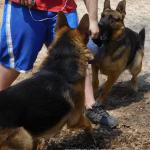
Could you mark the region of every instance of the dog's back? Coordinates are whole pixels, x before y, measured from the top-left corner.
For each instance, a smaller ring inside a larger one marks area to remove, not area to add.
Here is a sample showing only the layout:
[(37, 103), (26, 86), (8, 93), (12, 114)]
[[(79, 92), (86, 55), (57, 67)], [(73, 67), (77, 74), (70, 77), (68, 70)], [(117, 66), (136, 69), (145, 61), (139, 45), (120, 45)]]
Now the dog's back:
[(125, 28), (125, 35), (128, 42), (127, 47), (130, 47), (130, 54), (128, 60), (127, 66), (131, 64), (135, 57), (137, 51), (142, 50), (144, 51), (145, 33), (145, 28), (141, 29), (139, 33), (138, 33), (134, 31), (129, 28)]
[(35, 76), (20, 83), (0, 93), (0, 125), (6, 127), (12, 127), (23, 126), (27, 129), (30, 130), (35, 133), (42, 132), (48, 128), (50, 128), (55, 125), (56, 125), (58, 121), (69, 112), (71, 108), (71, 104), (67, 100), (66, 102), (65, 92), (66, 92), (70, 93), (69, 88), (69, 87), (65, 81), (61, 79), (58, 75), (52, 73), (50, 72), (42, 71), (38, 73)]

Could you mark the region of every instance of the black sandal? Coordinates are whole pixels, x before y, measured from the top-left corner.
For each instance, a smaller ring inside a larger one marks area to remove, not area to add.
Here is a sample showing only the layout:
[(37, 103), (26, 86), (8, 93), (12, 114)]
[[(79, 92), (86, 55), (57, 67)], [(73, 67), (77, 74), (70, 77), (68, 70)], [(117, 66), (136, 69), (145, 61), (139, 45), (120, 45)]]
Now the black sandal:
[(97, 102), (92, 106), (92, 107), (91, 109), (87, 109), (86, 111), (86, 115), (89, 119), (89, 120), (95, 124), (100, 124), (104, 126), (106, 126), (110, 128), (115, 128), (118, 124), (118, 123), (117, 119), (110, 115), (109, 114), (108, 112), (104, 110), (102, 105)]

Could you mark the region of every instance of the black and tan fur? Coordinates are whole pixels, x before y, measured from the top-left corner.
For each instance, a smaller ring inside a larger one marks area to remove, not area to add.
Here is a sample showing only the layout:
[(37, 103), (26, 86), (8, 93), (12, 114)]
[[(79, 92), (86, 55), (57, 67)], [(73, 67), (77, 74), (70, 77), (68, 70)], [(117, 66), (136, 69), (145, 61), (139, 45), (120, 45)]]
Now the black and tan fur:
[[(85, 15), (82, 19), (77, 29), (73, 29), (69, 28), (66, 18), (63, 13), (59, 13), (56, 28), (56, 36), (54, 41), (52, 45), (50, 46), (48, 55), (46, 59), (41, 67), (39, 71), (30, 78), (23, 81), (5, 90), (0, 92), (0, 150), (32, 150), (34, 146), (34, 142), (39, 137), (48, 138), (56, 134), (66, 123), (69, 128), (81, 128), (87, 130), (91, 130), (91, 125), (89, 120), (85, 117), (83, 113), (84, 107), (84, 89), (86, 69), (89, 60), (93, 57), (89, 50), (86, 47), (88, 34), (89, 22), (88, 15)], [(38, 145), (36, 145), (35, 149), (37, 149)]]
[[(100, 47), (100, 48), (98, 53), (96, 54), (94, 62), (92, 65), (93, 85), (94, 91), (97, 98), (103, 104), (106, 100), (113, 84), (118, 78), (122, 72), (126, 69), (128, 69), (132, 75), (131, 84), (134, 90), (137, 90), (137, 77), (141, 70), (142, 66), (142, 61), (144, 53), (144, 51), (145, 29), (143, 29), (138, 33), (135, 32), (130, 29), (125, 27), (124, 23), (124, 19), (126, 14), (126, 1), (124, 0), (120, 1), (116, 9), (117, 10), (112, 10), (110, 4), (110, 0), (105, 0), (104, 5), (104, 10), (103, 10), (99, 24), (100, 32), (99, 38), (93, 41)], [(102, 74), (104, 74), (107, 76), (107, 80), (102, 87), (100, 92), (98, 89), (99, 84), (98, 75), (99, 69)]]

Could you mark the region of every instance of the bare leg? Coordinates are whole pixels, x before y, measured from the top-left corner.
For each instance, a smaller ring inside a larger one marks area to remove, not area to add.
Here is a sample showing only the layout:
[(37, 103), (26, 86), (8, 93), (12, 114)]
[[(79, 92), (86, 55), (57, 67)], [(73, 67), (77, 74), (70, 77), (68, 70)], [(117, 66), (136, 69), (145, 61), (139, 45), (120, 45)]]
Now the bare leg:
[(95, 104), (94, 93), (93, 92), (92, 81), (91, 81), (89, 69), (87, 69), (87, 73), (85, 81), (85, 105), (87, 109), (92, 107), (93, 104)]
[(87, 73), (85, 81), (85, 106), (87, 110), (86, 112), (86, 116), (88, 117), (90, 121), (97, 124), (98, 123), (102, 125), (104, 125), (108, 127), (113, 128), (117, 126), (118, 125), (118, 121), (113, 117), (108, 114), (108, 112), (107, 112), (103, 109), (99, 103), (99, 101), (95, 102), (93, 90), (92, 86), (92, 82), (90, 78), (89, 70), (87, 70)]
[(0, 91), (1, 91), (7, 88), (13, 83), (20, 73), (12, 69), (8, 69), (1, 65), (0, 66)]

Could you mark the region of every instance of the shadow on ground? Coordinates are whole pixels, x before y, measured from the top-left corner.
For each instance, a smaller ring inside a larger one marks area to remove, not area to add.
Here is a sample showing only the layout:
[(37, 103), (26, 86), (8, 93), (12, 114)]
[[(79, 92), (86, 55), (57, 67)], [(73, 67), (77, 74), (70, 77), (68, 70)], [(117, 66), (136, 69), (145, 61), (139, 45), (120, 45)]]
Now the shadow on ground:
[(99, 128), (101, 129), (96, 129), (91, 133), (93, 134), (86, 133), (83, 131), (82, 131), (78, 133), (76, 131), (75, 135), (70, 134), (69, 136), (65, 137), (63, 133), (62, 135), (64, 136), (63, 138), (60, 134), (58, 138), (56, 139), (52, 140), (49, 142), (49, 146), (47, 150), (71, 149), (97, 149), (110, 148), (111, 146), (111, 142), (114, 138), (118, 137), (121, 133), (121, 131), (117, 129), (113, 129)]
[(130, 82), (128, 81), (123, 82), (119, 82), (113, 86), (112, 90), (108, 99), (108, 101), (107, 108), (110, 109), (115, 109), (123, 106), (127, 106), (133, 103), (135, 103), (141, 101), (145, 99), (144, 94), (150, 91), (150, 82), (148, 82), (148, 78), (150, 77), (150, 73), (146, 73), (146, 74), (139, 76), (139, 84), (138, 82), (139, 88), (137, 92), (136, 92), (132, 90), (130, 86)]
[[(74, 132), (74, 134), (70, 132), (66, 137), (65, 135), (67, 131), (65, 130), (60, 133), (56, 138), (50, 140), (48, 150), (63, 149), (107, 149), (111, 148), (113, 140), (118, 138), (122, 136), (122, 132), (121, 129), (113, 129), (113, 130), (102, 127), (98, 129), (94, 129), (94, 130), (92, 134), (88, 134), (82, 131), (80, 132)], [(109, 97), (108, 99), (108, 103), (107, 108), (110, 110), (131, 105), (132, 103), (136, 103), (142, 101), (145, 99), (144, 94), (150, 91), (150, 83), (148, 78), (150, 77), (150, 73), (146, 73), (143, 75), (139, 76), (139, 88), (138, 92), (134, 92), (130, 87), (129, 85), (130, 85), (129, 81), (121, 82), (116, 83), (113, 87)], [(132, 125), (132, 121), (129, 123), (128, 121), (128, 125)], [(131, 120), (135, 122), (132, 118)]]

